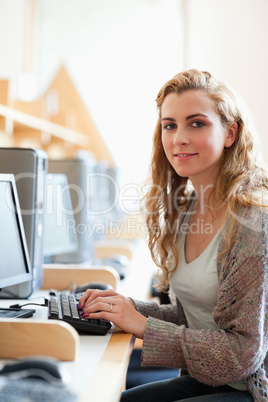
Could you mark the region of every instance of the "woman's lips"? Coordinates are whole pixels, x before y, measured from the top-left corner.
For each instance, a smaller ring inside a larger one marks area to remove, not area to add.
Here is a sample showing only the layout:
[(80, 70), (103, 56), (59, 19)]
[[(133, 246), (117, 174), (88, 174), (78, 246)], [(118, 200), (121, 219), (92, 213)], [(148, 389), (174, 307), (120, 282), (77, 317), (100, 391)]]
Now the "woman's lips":
[(175, 156), (175, 157), (180, 160), (186, 160), (190, 159), (198, 154), (196, 153), (177, 153), (173, 155)]

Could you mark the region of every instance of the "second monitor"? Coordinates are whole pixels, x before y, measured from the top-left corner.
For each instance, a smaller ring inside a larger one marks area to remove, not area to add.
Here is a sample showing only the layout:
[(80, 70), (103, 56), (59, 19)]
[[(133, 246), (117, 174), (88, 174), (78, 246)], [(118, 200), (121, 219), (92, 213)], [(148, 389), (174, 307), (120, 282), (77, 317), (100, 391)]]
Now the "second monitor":
[(78, 250), (71, 253), (67, 253), (59, 255), (56, 257), (54, 262), (61, 263), (79, 263), (92, 259), (93, 255), (93, 242), (94, 240), (91, 235), (91, 224), (90, 217), (88, 214), (88, 203), (91, 195), (88, 187), (87, 178), (92, 171), (92, 166), (86, 159), (67, 159), (65, 160), (49, 160), (48, 168), (48, 172), (54, 174), (65, 174), (68, 180), (76, 225), (78, 240)]
[(44, 248), (43, 250), (45, 263), (54, 263), (56, 256), (76, 252), (78, 251), (78, 240), (76, 231), (76, 227), (68, 182), (66, 175), (62, 174), (48, 174), (46, 182), (46, 208), (44, 222)]

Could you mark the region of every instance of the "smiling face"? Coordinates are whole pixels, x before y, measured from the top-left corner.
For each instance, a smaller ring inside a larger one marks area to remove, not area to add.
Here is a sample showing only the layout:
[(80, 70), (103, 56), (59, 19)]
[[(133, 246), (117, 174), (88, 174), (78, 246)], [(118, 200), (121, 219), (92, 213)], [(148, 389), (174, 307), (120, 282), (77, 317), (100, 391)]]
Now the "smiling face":
[(217, 178), (219, 171), (219, 166), (224, 147), (230, 147), (236, 139), (236, 122), (230, 127), (223, 127), (220, 115), (217, 113), (215, 103), (204, 91), (198, 90), (189, 90), (180, 94), (176, 93), (171, 93), (167, 95), (161, 107), (162, 144), (167, 158), (170, 163), (179, 176), (190, 178), (194, 186), (204, 184), (214, 184)]

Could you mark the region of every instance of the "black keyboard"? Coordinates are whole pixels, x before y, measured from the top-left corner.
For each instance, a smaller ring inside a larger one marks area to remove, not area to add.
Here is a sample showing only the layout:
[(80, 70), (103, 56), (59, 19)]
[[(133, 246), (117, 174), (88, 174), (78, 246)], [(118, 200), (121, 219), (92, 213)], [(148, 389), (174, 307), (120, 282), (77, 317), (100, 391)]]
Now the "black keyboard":
[(105, 335), (111, 327), (111, 322), (103, 319), (88, 319), (83, 317), (78, 307), (78, 300), (76, 296), (68, 291), (54, 291), (49, 293), (48, 300), (48, 319), (54, 319), (64, 321), (71, 325), (81, 334)]

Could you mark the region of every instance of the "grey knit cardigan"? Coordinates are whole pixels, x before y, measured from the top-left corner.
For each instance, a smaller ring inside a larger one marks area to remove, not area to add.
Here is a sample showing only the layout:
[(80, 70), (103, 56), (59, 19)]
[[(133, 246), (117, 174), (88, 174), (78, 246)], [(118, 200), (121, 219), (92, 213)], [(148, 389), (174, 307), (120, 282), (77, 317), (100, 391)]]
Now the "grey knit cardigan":
[[(214, 386), (222, 385), (237, 381), (244, 380), (255, 401), (268, 401), (268, 280), (268, 213), (253, 207), (242, 209), (237, 216), (237, 224), (235, 240), (225, 259), (220, 256), (225, 246), (225, 237), (221, 235), (217, 258), (217, 270), (219, 282), (217, 305), (212, 315), (219, 330), (201, 330), (189, 329), (182, 307), (177, 299), (169, 305), (159, 305), (154, 302), (143, 302), (134, 300), (135, 306), (144, 316), (148, 317), (143, 343), (142, 362), (143, 366), (156, 366), (186, 368), (190, 375), (199, 381)], [(224, 225), (228, 233), (229, 220)]]

